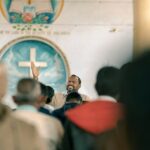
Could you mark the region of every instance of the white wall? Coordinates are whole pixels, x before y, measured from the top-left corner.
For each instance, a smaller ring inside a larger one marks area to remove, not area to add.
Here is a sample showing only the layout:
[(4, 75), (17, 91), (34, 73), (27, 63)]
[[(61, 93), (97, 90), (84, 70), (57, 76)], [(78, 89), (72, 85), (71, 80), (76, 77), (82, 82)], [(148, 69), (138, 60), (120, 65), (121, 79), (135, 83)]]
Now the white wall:
[[(65, 0), (64, 7), (62, 12), (58, 19), (43, 33), (39, 36), (44, 37), (49, 39), (55, 43), (62, 49), (66, 56), (70, 66), (71, 73), (76, 74), (80, 76), (83, 82), (81, 92), (87, 94), (92, 98), (96, 97), (96, 93), (94, 89), (95, 76), (99, 68), (105, 65), (114, 65), (119, 67), (132, 57), (133, 33), (133, 4), (132, 0)], [(21, 37), (27, 35), (32, 35), (32, 33), (20, 32), (16, 33), (12, 27), (0, 14), (0, 49), (8, 42), (16, 38)], [(39, 35), (39, 33), (34, 33), (34, 35)], [(10, 33), (6, 33), (7, 30)]]

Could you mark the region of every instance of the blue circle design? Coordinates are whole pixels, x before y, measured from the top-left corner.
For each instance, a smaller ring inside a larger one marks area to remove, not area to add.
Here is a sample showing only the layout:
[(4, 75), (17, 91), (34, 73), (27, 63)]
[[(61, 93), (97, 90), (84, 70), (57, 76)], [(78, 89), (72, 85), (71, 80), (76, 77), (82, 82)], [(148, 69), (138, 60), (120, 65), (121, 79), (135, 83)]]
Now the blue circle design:
[(56, 48), (51, 45), (48, 44), (41, 41), (35, 40), (26, 40), (17, 43), (13, 45), (6, 49), (1, 58), (8, 65), (9, 77), (9, 93), (14, 93), (16, 86), (17, 83), (19, 79), (25, 77), (29, 77), (30, 73), (30, 68), (28, 67), (21, 67), (19, 66), (19, 62), (30, 62), (30, 58), (31, 48), (35, 48), (36, 50), (36, 61), (41, 62), (45, 62), (47, 63), (47, 67), (40, 68), (40, 72), (39, 81), (40, 81), (45, 84), (48, 85), (52, 86), (55, 90), (56, 91), (64, 92), (66, 88), (65, 85), (67, 78), (68, 72), (66, 68), (64, 60)]

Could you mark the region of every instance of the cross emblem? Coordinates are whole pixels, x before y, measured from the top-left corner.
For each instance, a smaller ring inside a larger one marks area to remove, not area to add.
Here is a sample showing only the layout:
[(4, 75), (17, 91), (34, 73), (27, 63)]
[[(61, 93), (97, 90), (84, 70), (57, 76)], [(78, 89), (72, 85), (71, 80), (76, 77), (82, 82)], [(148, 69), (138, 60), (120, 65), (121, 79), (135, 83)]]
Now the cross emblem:
[(31, 62), (35, 62), (33, 63), (38, 67), (42, 68), (47, 67), (47, 63), (45, 62), (37, 62), (36, 59), (36, 49), (35, 48), (31, 48), (30, 51), (30, 61), (28, 62), (29, 61), (20, 62), (18, 63), (19, 67), (29, 67), (30, 69), (30, 77), (32, 77), (31, 63)]

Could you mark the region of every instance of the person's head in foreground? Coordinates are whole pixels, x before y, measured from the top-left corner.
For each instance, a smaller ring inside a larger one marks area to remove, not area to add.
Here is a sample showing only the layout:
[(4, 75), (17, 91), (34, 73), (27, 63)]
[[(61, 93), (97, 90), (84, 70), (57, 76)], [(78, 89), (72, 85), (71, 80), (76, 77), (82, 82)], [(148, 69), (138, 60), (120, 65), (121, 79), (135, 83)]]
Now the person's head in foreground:
[(17, 85), (17, 89), (16, 93), (13, 97), (14, 101), (19, 105), (32, 105), (38, 108), (39, 106), (40, 108), (39, 103), (41, 98), (40, 95), (41, 97), (41, 92), (40, 85), (36, 80), (29, 78), (24, 78), (20, 80), (19, 81)]
[(98, 70), (95, 86), (95, 88), (99, 96), (110, 96), (116, 99), (118, 98), (119, 92), (119, 82), (120, 74), (120, 70), (115, 67), (109, 66), (101, 68), (99, 71)]
[(46, 104), (49, 104), (51, 102), (55, 92), (54, 93), (54, 89), (50, 86), (46, 86), (47, 96)]
[(81, 104), (82, 103), (82, 99), (81, 95), (77, 92), (72, 92), (68, 94), (66, 98), (66, 103), (76, 103)]

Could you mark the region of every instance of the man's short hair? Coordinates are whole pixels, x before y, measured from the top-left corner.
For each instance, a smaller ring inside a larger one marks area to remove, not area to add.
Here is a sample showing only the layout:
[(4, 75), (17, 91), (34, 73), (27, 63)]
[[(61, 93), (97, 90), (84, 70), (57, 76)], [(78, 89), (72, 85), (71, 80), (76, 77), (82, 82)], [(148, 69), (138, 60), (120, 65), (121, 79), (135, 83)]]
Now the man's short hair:
[(80, 77), (74, 74), (72, 74), (71, 77), (77, 77), (78, 78), (78, 82), (81, 86), (81, 81)]
[(79, 102), (82, 102), (82, 98), (80, 94), (77, 92), (72, 92), (68, 94), (66, 98), (66, 102), (69, 102), (74, 99)]
[(100, 95), (108, 95), (114, 97), (118, 94), (119, 94), (119, 88), (120, 70), (114, 67), (110, 66), (106, 67), (104, 67), (98, 71), (97, 76), (97, 78), (95, 86), (96, 90), (99, 96)]
[(46, 90), (48, 98), (47, 99), (46, 104), (49, 104), (51, 102), (54, 95), (54, 89), (50, 86), (46, 86)]
[(41, 95), (43, 96), (47, 96), (47, 89), (46, 85), (40, 82), (39, 82), (41, 90)]
[(40, 96), (41, 92), (39, 84), (36, 80), (29, 78), (24, 78), (20, 80), (19, 81), (17, 85), (17, 94), (15, 96), (17, 101), (24, 102), (32, 102), (36, 101), (39, 96)]

